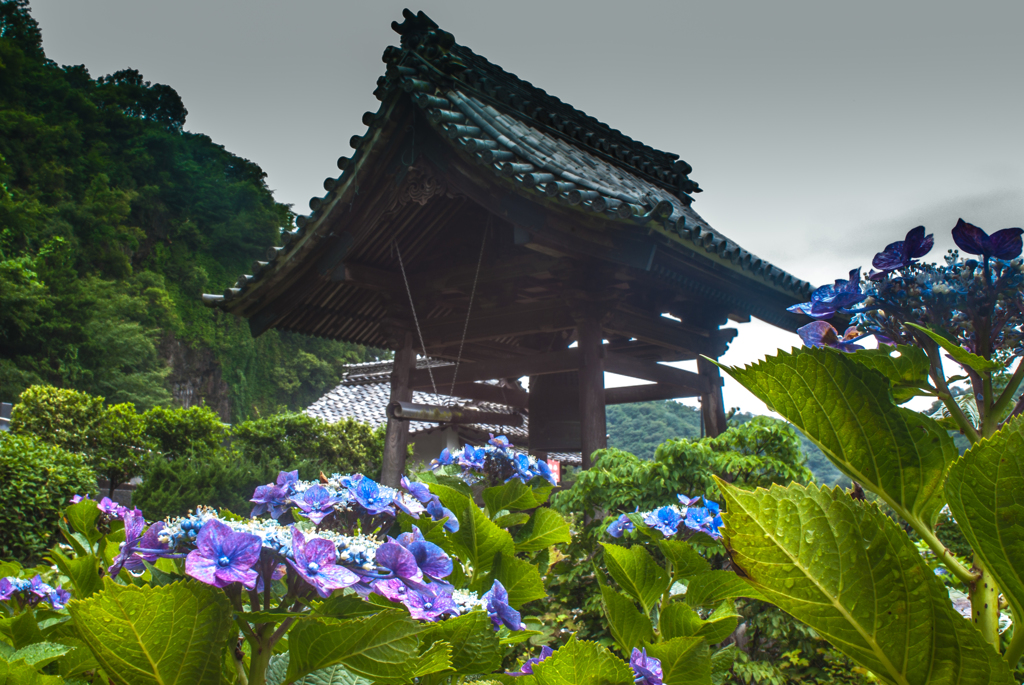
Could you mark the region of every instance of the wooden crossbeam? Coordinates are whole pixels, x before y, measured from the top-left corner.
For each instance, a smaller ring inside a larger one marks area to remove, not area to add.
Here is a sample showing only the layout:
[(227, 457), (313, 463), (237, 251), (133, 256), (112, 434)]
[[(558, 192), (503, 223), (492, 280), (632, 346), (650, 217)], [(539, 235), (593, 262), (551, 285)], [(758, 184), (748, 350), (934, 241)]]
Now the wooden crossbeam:
[(708, 354), (715, 357), (719, 356), (716, 342), (706, 336), (696, 334), (677, 323), (663, 317), (651, 315), (641, 315), (633, 312), (617, 309), (602, 326), (606, 332), (630, 337), (686, 354), (693, 358), (701, 354)]
[(671, 385), (693, 391), (697, 394), (709, 393), (710, 385), (707, 379), (693, 372), (648, 361), (632, 358), (621, 354), (606, 352), (604, 363), (604, 370), (622, 375), (649, 381)]
[[(454, 376), (460, 382), (470, 382), (503, 378), (519, 378), (523, 376), (551, 374), (578, 369), (580, 365), (580, 356), (578, 350), (572, 349), (524, 357), (460, 364), (456, 377), (454, 365), (433, 368), (433, 380), (440, 391), (446, 385), (450, 385)], [(418, 388), (431, 388), (431, 378), (427, 369), (417, 369), (410, 374), (410, 386)]]
[[(460, 398), (489, 402), (519, 408), (524, 408), (528, 406), (528, 393), (522, 389), (503, 387), (489, 384), (469, 382), (463, 383), (456, 383), (453, 391), (449, 379), (448, 383), (438, 385), (437, 390), (439, 395), (449, 395)], [(426, 384), (420, 386), (412, 385), (415, 390), (434, 392), (433, 388), (428, 378)], [(459, 378), (464, 367), (460, 367)]]
[(674, 399), (699, 396), (700, 393), (692, 389), (671, 385), (656, 383), (658, 384), (625, 386), (605, 389), (605, 399), (606, 405), (625, 404), (631, 403)]
[(511, 305), (507, 307), (474, 310), (466, 327), (465, 315), (433, 319), (421, 320), (424, 343), (428, 349), (439, 347), (459, 342), (462, 338), (465, 325), (465, 341), (469, 342), (519, 336), (542, 332), (551, 332), (574, 328), (576, 324), (564, 303), (556, 300), (537, 303)]

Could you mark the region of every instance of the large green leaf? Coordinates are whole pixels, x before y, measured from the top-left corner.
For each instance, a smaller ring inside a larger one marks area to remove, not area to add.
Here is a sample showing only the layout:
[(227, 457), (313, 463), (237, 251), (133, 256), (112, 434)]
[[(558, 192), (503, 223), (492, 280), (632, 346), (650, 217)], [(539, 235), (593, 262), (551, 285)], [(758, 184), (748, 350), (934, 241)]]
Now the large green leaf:
[(841, 651), (888, 683), (931, 685), (961, 683), (1010, 684), (1007, 664), (983, 639), (980, 632), (953, 610), (942, 582), (931, 572), (901, 527), (876, 506), (855, 500), (841, 490), (796, 485), (746, 491), (719, 481), (729, 512), (723, 516), (725, 542), (732, 560), (768, 600), (811, 627)]
[(98, 560), (93, 554), (72, 558), (66, 557), (55, 549), (50, 552), (51, 558), (60, 571), (70, 579), (73, 591), (73, 596), (80, 599), (86, 598), (99, 591), (101, 587), (100, 565)]
[(540, 506), (546, 502), (551, 491), (551, 487), (543, 487), (535, 489), (516, 478), (505, 484), (488, 488), (483, 491), (483, 497), (488, 513), (492, 516), (503, 510), (511, 510), (509, 511), (532, 509)]
[(667, 573), (640, 544), (629, 548), (607, 543), (601, 543), (604, 549), (606, 566), (610, 574), (620, 587), (640, 603), (647, 615), (670, 585), (671, 581)]
[(662, 539), (657, 543), (668, 561), (672, 564), (672, 576), (673, 580), (690, 577), (707, 571), (711, 568), (708, 563), (691, 545), (684, 541), (671, 539)]
[(474, 611), (461, 616), (430, 625), (422, 634), (422, 644), (431, 644), (437, 641), (443, 641), (451, 645), (451, 653), (450, 658), (452, 674), (467, 675), (489, 673), (500, 668), (504, 652), (500, 645), (498, 637), (486, 612)]
[(906, 323), (905, 325), (926, 335), (935, 342), (956, 361), (963, 366), (968, 367), (980, 373), (988, 371), (997, 371), (1003, 368), (1003, 364), (996, 361), (989, 360), (979, 355), (973, 354), (956, 343), (924, 327), (911, 323)]
[(231, 608), (222, 591), (193, 580), (160, 587), (119, 586), (105, 577), (102, 591), (87, 599), (71, 601), (68, 607), (77, 630), (107, 674), (116, 682), (126, 685), (157, 685), (216, 684), (220, 682), (222, 652), (231, 634)]
[(72, 529), (85, 537), (90, 543), (94, 543), (100, 539), (102, 535), (97, 528), (97, 522), (101, 514), (96, 501), (86, 499), (68, 507), (64, 513)]
[(0, 618), (0, 632), (15, 649), (19, 649), (29, 645), (46, 641), (39, 627), (33, 611), (26, 611), (12, 617)]
[(501, 553), (493, 569), (493, 576), (502, 583), (508, 593), (510, 606), (517, 609), (527, 602), (538, 599), (546, 598), (547, 594), (542, 578), (536, 566), (514, 556)]
[(726, 600), (717, 606), (708, 619), (702, 619), (691, 606), (680, 602), (673, 602), (663, 608), (659, 621), (659, 631), (664, 639), (672, 639), (676, 637), (702, 637), (710, 644), (717, 644), (729, 636), (736, 628), (739, 618), (731, 601)]
[(430, 488), (439, 497), (443, 504), (455, 514), (461, 524), (458, 531), (448, 536), (458, 543), (477, 573), (490, 571), (497, 553), (502, 553), (510, 556), (514, 554), (514, 543), (509, 532), (496, 526), (472, 500), (453, 489), (442, 485), (434, 485)]
[(726, 599), (744, 598), (763, 599), (758, 591), (736, 574), (730, 571), (713, 570), (705, 573), (696, 575), (691, 578), (685, 596), (686, 603), (694, 607), (706, 607), (716, 605)]
[(991, 574), (1009, 602), (1018, 626), (1024, 622), (1024, 581), (1024, 417), (1015, 417), (990, 438), (975, 444), (951, 467), (946, 484), (946, 492), (951, 510), (964, 535), (983, 562), (985, 572)]
[[(383, 611), (370, 617), (341, 621), (328, 619), (301, 621), (289, 631), (289, 648), (290, 660), (287, 679), (291, 681), (340, 662), (353, 673), (381, 683), (404, 683), (415, 677), (424, 663), (419, 651), (420, 633), (424, 628), (401, 611)], [(448, 667), (445, 659), (437, 671)]]
[(6, 659), (12, 663), (19, 660), (23, 660), (27, 663), (37, 668), (41, 668), (50, 663), (59, 659), (74, 649), (73, 647), (49, 642), (42, 642), (33, 644), (18, 650)]
[(532, 667), (538, 685), (630, 685), (633, 681), (633, 673), (626, 663), (616, 657), (606, 648), (595, 642), (577, 640), (575, 635), (550, 657)]
[(881, 346), (875, 349), (865, 349), (848, 354), (848, 358), (883, 374), (891, 383), (895, 401), (900, 404), (923, 393), (922, 387), (927, 385), (930, 365), (927, 353), (919, 347), (907, 345)]
[(725, 368), (729, 374), (798, 428), (828, 456), (844, 474), (880, 496), (905, 519), (921, 529), (932, 526), (944, 502), (942, 487), (946, 469), (959, 455), (950, 435), (932, 420), (916, 412), (893, 405), (889, 397), (890, 385), (882, 375), (831, 349), (801, 348), (744, 368)]
[(711, 685), (711, 661), (705, 639), (694, 637), (678, 637), (673, 639), (647, 647), (647, 654), (661, 660), (664, 685)]
[(63, 679), (58, 676), (43, 675), (36, 670), (36, 666), (21, 659), (14, 660), (10, 662), (0, 657), (0, 683), (7, 685), (58, 685), (64, 683)]
[(571, 539), (569, 524), (559, 513), (552, 509), (542, 506), (535, 511), (529, 521), (519, 532), (515, 540), (515, 548), (517, 552), (541, 550), (558, 543), (569, 543)]
[[(292, 685), (371, 685), (371, 681), (352, 673), (339, 663), (309, 674), (289, 684)], [(284, 685), (290, 681), (286, 680), (290, 656), (287, 652), (272, 656), (266, 674), (266, 685)]]
[(641, 613), (637, 608), (633, 600), (601, 583), (602, 600), (609, 630), (616, 642), (625, 654), (630, 654), (633, 647), (639, 647), (654, 640), (654, 635), (651, 619)]

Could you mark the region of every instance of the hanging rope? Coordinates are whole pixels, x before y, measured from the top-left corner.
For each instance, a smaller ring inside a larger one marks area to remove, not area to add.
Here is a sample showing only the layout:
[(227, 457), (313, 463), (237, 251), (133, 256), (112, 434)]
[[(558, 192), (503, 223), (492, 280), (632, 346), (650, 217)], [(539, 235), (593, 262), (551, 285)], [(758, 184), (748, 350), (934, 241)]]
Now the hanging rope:
[(437, 388), (435, 383), (429, 358), (426, 353), (426, 349), (422, 332), (418, 319), (412, 297), (411, 290), (404, 266), (401, 254), (396, 242), (392, 242), (392, 246), (397, 255), (401, 271), (409, 300), (410, 307), (413, 316), (414, 322), (420, 342), (434, 394), (436, 396), (438, 395)]
[(490, 226), (490, 219), (488, 219), (488, 223), (485, 227), (482, 238), (479, 256), (473, 283), (471, 289), (468, 307), (461, 339), (449, 394), (446, 404), (449, 406), (454, 402), (454, 391), (458, 372), (465, 341), (468, 333), (468, 325), (470, 318), (484, 253), (484, 248), (486, 241), (487, 233)]

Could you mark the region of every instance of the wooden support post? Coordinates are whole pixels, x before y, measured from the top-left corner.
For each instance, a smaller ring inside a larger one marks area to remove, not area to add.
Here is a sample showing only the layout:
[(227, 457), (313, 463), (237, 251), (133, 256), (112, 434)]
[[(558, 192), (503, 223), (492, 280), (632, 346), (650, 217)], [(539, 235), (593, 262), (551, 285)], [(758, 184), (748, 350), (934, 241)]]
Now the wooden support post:
[(706, 393), (701, 395), (701, 401), (705, 432), (707, 437), (716, 437), (726, 430), (727, 426), (722, 389), (722, 378), (717, 366), (703, 357), (698, 357), (698, 374), (707, 379), (710, 387)]
[[(389, 418), (387, 422), (381, 480), (382, 484), (397, 488), (405, 470), (409, 421)], [(396, 351), (391, 379), (390, 402), (410, 402), (412, 398), (412, 390), (409, 383), (410, 374), (415, 368), (416, 355), (412, 345), (412, 333), (406, 333), (399, 338), (401, 344)]]
[(592, 452), (607, 447), (606, 437), (605, 394), (603, 371), (602, 346), (602, 330), (596, 318), (589, 317), (579, 320), (577, 327), (577, 339), (581, 357), (579, 378), (582, 460), (582, 469), (588, 469), (591, 465)]

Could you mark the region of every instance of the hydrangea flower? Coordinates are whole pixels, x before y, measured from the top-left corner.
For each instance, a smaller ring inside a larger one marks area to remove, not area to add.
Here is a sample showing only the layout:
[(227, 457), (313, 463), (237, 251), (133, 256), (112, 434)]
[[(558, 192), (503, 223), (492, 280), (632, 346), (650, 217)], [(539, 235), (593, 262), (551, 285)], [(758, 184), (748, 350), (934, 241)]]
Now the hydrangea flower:
[(521, 614), (508, 604), (509, 597), (506, 590), (499, 580), (495, 580), (491, 589), (482, 598), (482, 602), (496, 630), (503, 624), (511, 630), (525, 630), (525, 625), (521, 620)]
[[(677, 496), (681, 506), (669, 505), (645, 512), (639, 512), (644, 524), (660, 532), (666, 537), (674, 537), (679, 531), (681, 526), (693, 531), (704, 533), (716, 539), (722, 538), (718, 528), (722, 525), (719, 504), (702, 497), (690, 498), (683, 494)], [(629, 517), (624, 514), (605, 529), (609, 535), (618, 538), (635, 527)], [(693, 506), (700, 502), (701, 506)]]
[(325, 517), (334, 512), (334, 506), (339, 503), (338, 498), (322, 486), (318, 484), (306, 490), (300, 499), (293, 502), (314, 524), (319, 525)]
[(439, 499), (436, 497), (428, 503), (426, 509), (427, 513), (431, 516), (432, 520), (436, 521), (445, 520), (444, 527), (448, 532), (457, 532), (460, 526), (459, 522), (455, 514), (441, 504)]
[(337, 552), (334, 544), (322, 538), (314, 538), (307, 541), (298, 528), (292, 527), (292, 549), (293, 557), (287, 560), (290, 566), (310, 585), (314, 588), (321, 597), (326, 598), (335, 590), (351, 586), (361, 581), (360, 577), (350, 570), (336, 564)]
[(840, 338), (837, 330), (826, 321), (815, 321), (797, 329), (797, 332), (807, 347), (830, 347), (845, 352), (851, 352), (865, 348), (861, 345), (855, 343), (870, 334), (861, 333), (856, 326), (851, 326), (846, 329), (842, 338)]
[(628, 516), (623, 514), (607, 527), (606, 531), (611, 537), (620, 538), (625, 532), (634, 530), (635, 526)]
[(207, 584), (222, 588), (234, 582), (238, 582), (249, 588), (255, 588), (258, 575), (252, 568), (259, 558), (262, 545), (260, 538), (250, 533), (235, 532), (227, 525), (215, 519), (205, 523), (199, 533), (196, 542), (198, 548), (190, 552), (186, 558), (186, 573), (191, 576)]
[(412, 537), (407, 544), (403, 544), (401, 535), (399, 541), (413, 556), (417, 566), (424, 575), (432, 579), (440, 579), (449, 576), (453, 569), (453, 563), (449, 556), (437, 545), (422, 538), (418, 528), (414, 527), (415, 534), (419, 537)]
[(283, 515), (289, 509), (289, 497), (286, 490), (276, 485), (269, 484), (257, 487), (250, 501), (257, 505), (252, 509), (250, 516), (254, 518), (264, 513), (269, 512), (272, 518), (276, 519)]
[(541, 647), (540, 655), (529, 659), (524, 662), (518, 671), (514, 672), (506, 671), (506, 674), (510, 676), (516, 676), (533, 675), (533, 666), (552, 656), (555, 651), (546, 645)]
[(670, 505), (643, 514), (644, 522), (649, 526), (661, 532), (667, 537), (673, 537), (678, 531), (678, 527), (685, 520), (677, 507)]
[(437, 583), (432, 583), (425, 585), (418, 585), (408, 588), (403, 601), (412, 618), (420, 620), (434, 621), (443, 614), (455, 611), (455, 605), (452, 598), (452, 588), (449, 584)]
[(1021, 228), (1007, 228), (996, 232), (990, 236), (982, 229), (964, 221), (961, 217), (952, 232), (952, 237), (959, 248), (965, 253), (983, 256), (987, 260), (991, 258), (1006, 260), (1013, 259), (1021, 255), (1023, 243), (1021, 237), (1024, 232)]
[(60, 587), (56, 587), (50, 592), (47, 598), (52, 608), (58, 611), (64, 608), (71, 597), (70, 593), (66, 590)]
[(848, 280), (837, 279), (833, 285), (827, 285), (820, 287), (812, 293), (810, 302), (802, 303), (788, 307), (787, 311), (795, 313), (803, 313), (814, 318), (830, 318), (837, 312), (852, 312), (849, 308), (867, 299), (867, 295), (862, 293), (860, 287), (860, 268), (850, 271)]
[(646, 653), (646, 649), (640, 650), (634, 647), (630, 659), (630, 665), (634, 672), (635, 676), (634, 682), (640, 685), (662, 685), (663, 679), (663, 672), (660, 660), (653, 657), (649, 657)]
[(456, 457), (456, 463), (464, 469), (469, 470), (479, 470), (483, 468), (486, 454), (485, 450), (473, 447), (470, 445), (466, 444), (463, 451)]
[(513, 446), (505, 435), (496, 436), (493, 434), (489, 433), (489, 439), (488, 443), (500, 449), (507, 450), (511, 449)]
[(423, 575), (412, 552), (396, 542), (392, 541), (383, 544), (377, 549), (375, 560), (378, 566), (387, 569), (393, 577), (416, 582), (422, 581)]
[(362, 477), (357, 480), (353, 479), (349, 485), (349, 490), (352, 500), (359, 504), (369, 515), (375, 515), (394, 512), (392, 507), (397, 494), (394, 490), (381, 486), (370, 478)]
[(872, 262), (873, 267), (881, 271), (886, 272), (907, 267), (916, 259), (924, 256), (931, 250), (934, 244), (934, 234), (925, 235), (925, 226), (919, 226), (910, 230), (903, 241), (892, 242), (883, 251), (876, 254)]
[(299, 481), (298, 474), (298, 470), (294, 470), (288, 472), (280, 471), (276, 481), (277, 486), (285, 491), (289, 495), (295, 494), (297, 485)]
[(153, 523), (143, 535), (142, 530), (145, 525), (145, 521), (141, 513), (136, 510), (126, 514), (124, 518), (126, 541), (120, 544), (120, 549), (112, 564), (108, 569), (108, 574), (113, 578), (117, 576), (122, 568), (126, 568), (130, 573), (137, 574), (145, 570), (144, 562), (154, 563), (160, 556), (168, 556), (168, 545), (161, 541), (161, 533), (165, 524), (161, 522)]

